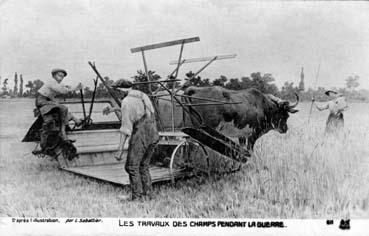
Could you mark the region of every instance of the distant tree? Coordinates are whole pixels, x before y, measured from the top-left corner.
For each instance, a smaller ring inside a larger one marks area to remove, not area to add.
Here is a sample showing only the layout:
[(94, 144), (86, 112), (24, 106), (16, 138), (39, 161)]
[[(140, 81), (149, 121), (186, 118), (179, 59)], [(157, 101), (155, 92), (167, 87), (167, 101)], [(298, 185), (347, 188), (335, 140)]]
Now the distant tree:
[[(146, 75), (142, 70), (138, 70), (137, 73), (137, 75), (135, 75), (132, 77), (134, 81), (132, 82), (144, 82), (148, 81), (148, 79)], [(147, 94), (150, 94), (149, 85), (150, 84), (142, 84), (140, 85), (136, 85), (135, 88), (136, 89), (141, 91)], [(162, 77), (159, 75), (155, 73), (157, 72), (153, 71), (150, 71), (148, 72), (151, 79), (151, 81), (156, 81), (160, 79)], [(151, 83), (151, 91), (153, 91), (157, 90), (160, 85), (159, 85), (156, 83)]]
[(28, 96), (32, 96), (32, 97), (36, 95), (37, 91), (41, 88), (44, 83), (44, 82), (38, 79), (37, 79), (33, 81), (28, 81), (28, 83), (24, 86), (30, 89), (29, 90), (26, 95)]
[(353, 90), (359, 86), (360, 85), (358, 81), (360, 77), (356, 75), (352, 75), (354, 76), (349, 76), (346, 80), (346, 87), (350, 90), (352, 91)]
[(209, 78), (205, 78), (207, 79), (202, 79), (201, 82), (200, 87), (206, 87), (211, 86), (211, 83)]
[(23, 81), (24, 83), (23, 78), (21, 73), (20, 75), (20, 79), (19, 92), (19, 96), (22, 97), (23, 95)]
[(18, 96), (18, 77), (17, 72), (15, 72), (14, 81), (14, 87), (13, 92), (14, 96)]
[(1, 94), (6, 95), (8, 94), (8, 87), (7, 89), (8, 82), (8, 78), (4, 78), (6, 79), (3, 81), (3, 88), (2, 86), (3, 93)]
[(253, 73), (250, 75), (252, 80), (252, 85), (258, 89), (263, 93), (267, 91), (267, 85), (268, 83), (273, 81), (274, 79), (270, 76), (267, 77), (263, 77), (260, 72), (255, 72), (257, 73)]
[(329, 97), (325, 95), (325, 93), (327, 89), (323, 87), (318, 87), (316, 91), (312, 90), (312, 96), (315, 100), (320, 101), (328, 101), (329, 99)]
[[(106, 97), (110, 98), (111, 96), (108, 91), (104, 84), (103, 83), (99, 83), (99, 84), (96, 89), (96, 95), (94, 96), (99, 97), (103, 97), (107, 98)], [(111, 86), (114, 82), (114, 80), (113, 80), (108, 77), (104, 77), (105, 83), (109, 86)], [(113, 92), (117, 94), (119, 93), (117, 92)]]
[(241, 77), (241, 85), (242, 89), (245, 89), (253, 87), (253, 83), (251, 79), (248, 77)]
[(294, 86), (293, 82), (285, 82), (281, 90), (280, 95), (282, 99), (293, 100), (295, 97), (295, 93), (298, 93), (299, 89), (298, 87)]
[(238, 78), (232, 78), (225, 84), (225, 88), (232, 90), (239, 90), (243, 89), (242, 84), (241, 80), (240, 82)]
[(186, 78), (187, 80), (185, 84), (187, 85), (185, 86), (194, 86), (203, 87), (210, 86), (211, 84), (209, 79), (204, 79), (204, 80), (199, 76), (193, 76), (195, 75), (192, 71), (188, 71), (190, 72), (186, 73)]
[(93, 91), (89, 88), (91, 87), (86, 86), (83, 91), (85, 97), (87, 98), (91, 98), (93, 93)]
[(263, 93), (265, 93), (274, 94), (274, 95), (278, 94), (278, 87), (273, 83), (275, 80), (275, 79), (270, 73), (266, 73), (263, 75), (262, 76), (260, 72), (255, 72), (257, 73), (252, 73), (250, 76), (252, 80), (251, 81), (251, 87), (257, 88), (258, 89)]
[(32, 93), (33, 90), (34, 92), (34, 83), (33, 85), (32, 81), (28, 81), (26, 85), (24, 86), (29, 89), (26, 93), (26, 96), (30, 96)]
[(225, 87), (225, 85), (228, 79), (226, 76), (222, 75), (221, 74), (220, 78), (215, 79), (212, 83), (213, 86), (218, 86)]
[(38, 79), (37, 79), (33, 81), (34, 85), (35, 93), (43, 86), (44, 82)]
[(255, 72), (250, 75), (250, 77), (241, 77), (241, 81), (237, 78), (233, 78), (229, 80), (228, 80), (226, 76), (220, 76), (220, 78), (215, 79), (212, 84), (214, 86), (219, 86), (224, 87), (228, 89), (235, 90), (239, 90), (243, 89), (254, 88), (258, 89), (262, 92), (264, 93), (268, 93), (277, 95), (279, 92), (278, 87), (273, 83), (275, 79), (274, 78), (271, 74), (267, 73), (263, 75), (259, 72)]

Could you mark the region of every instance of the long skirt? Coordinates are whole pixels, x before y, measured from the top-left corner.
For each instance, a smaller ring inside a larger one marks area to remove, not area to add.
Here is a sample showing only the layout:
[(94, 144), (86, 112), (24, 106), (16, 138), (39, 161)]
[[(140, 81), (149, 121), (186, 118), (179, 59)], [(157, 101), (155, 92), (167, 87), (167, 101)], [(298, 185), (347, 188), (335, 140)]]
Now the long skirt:
[(328, 133), (333, 133), (340, 130), (344, 127), (344, 120), (343, 113), (333, 114), (335, 113), (330, 113), (326, 122), (326, 127), (325, 132)]

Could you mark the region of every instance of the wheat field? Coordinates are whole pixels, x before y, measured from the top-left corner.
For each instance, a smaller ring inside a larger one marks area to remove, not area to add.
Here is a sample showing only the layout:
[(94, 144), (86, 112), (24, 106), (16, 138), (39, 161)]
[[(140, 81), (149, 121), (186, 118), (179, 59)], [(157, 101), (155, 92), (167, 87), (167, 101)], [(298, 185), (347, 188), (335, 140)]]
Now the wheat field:
[[(257, 141), (254, 153), (249, 162), (243, 165), (240, 171), (228, 174), (213, 174), (209, 177), (201, 176), (177, 181), (174, 187), (168, 183), (160, 183), (154, 184), (155, 199), (147, 202), (131, 202), (123, 203), (118, 201), (117, 195), (129, 193), (129, 188), (111, 184), (59, 170), (55, 161), (35, 157), (29, 154), (34, 144), (20, 142), (34, 118), (32, 113), (33, 101), (25, 99), (13, 100), (2, 99), (0, 105), (0, 216), (77, 217), (165, 217), (270, 218), (369, 218), (369, 104), (349, 104), (350, 108), (345, 114), (345, 130), (337, 136), (324, 136), (325, 121), (328, 114), (314, 110), (309, 125), (307, 122), (310, 104), (299, 104), (300, 111), (289, 118), (289, 131), (284, 135), (274, 132), (269, 132)], [(217, 164), (217, 158), (212, 158), (213, 165)]]

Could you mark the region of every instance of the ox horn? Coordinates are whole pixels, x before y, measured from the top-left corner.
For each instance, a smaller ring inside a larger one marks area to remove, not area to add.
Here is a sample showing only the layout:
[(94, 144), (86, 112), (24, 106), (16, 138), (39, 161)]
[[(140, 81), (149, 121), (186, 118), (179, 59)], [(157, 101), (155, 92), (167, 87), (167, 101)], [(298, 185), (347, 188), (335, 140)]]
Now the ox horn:
[(297, 93), (295, 93), (296, 98), (296, 102), (294, 104), (290, 105), (289, 106), (290, 109), (294, 108), (298, 105), (299, 101), (299, 97)]

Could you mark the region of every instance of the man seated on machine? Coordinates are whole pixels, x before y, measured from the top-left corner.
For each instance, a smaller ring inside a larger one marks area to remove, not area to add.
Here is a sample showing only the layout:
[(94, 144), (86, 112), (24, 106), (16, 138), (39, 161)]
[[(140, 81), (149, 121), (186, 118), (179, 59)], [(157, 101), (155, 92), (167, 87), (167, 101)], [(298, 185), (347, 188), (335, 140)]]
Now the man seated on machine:
[(60, 137), (63, 141), (68, 141), (65, 128), (68, 124), (70, 120), (73, 120), (78, 127), (81, 123), (81, 120), (75, 117), (72, 113), (68, 112), (68, 108), (55, 100), (55, 96), (61, 94), (66, 94), (69, 92), (82, 89), (82, 85), (80, 82), (75, 88), (71, 88), (71, 87), (62, 83), (63, 79), (67, 76), (67, 72), (62, 69), (53, 69), (51, 73), (52, 77), (38, 90), (35, 103), (36, 107), (36, 114), (41, 116), (43, 120), (43, 123), (40, 136), (40, 144), (41, 150), (37, 152), (50, 155), (50, 143), (54, 143), (51, 146), (55, 146), (59, 144), (56, 140), (56, 137)]

